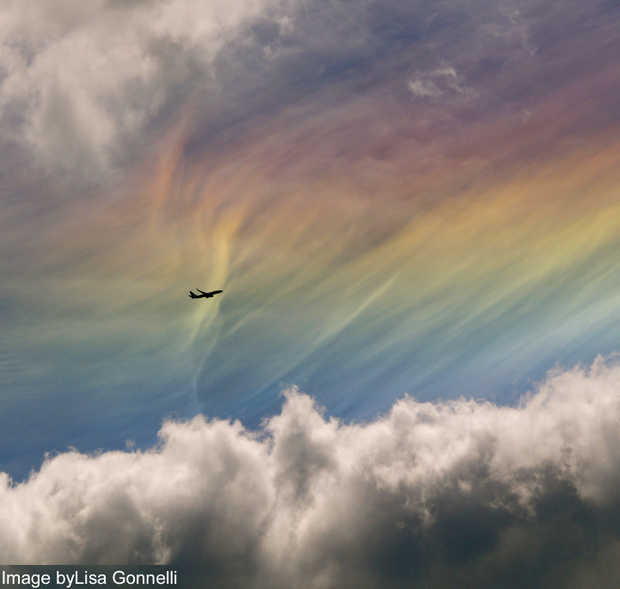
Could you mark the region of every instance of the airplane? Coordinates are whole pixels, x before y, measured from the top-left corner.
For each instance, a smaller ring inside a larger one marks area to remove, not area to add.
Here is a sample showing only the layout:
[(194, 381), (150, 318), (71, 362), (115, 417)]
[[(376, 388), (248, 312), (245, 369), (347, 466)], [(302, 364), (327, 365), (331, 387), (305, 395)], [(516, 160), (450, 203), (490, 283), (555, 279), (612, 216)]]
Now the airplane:
[(211, 298), (218, 294), (224, 292), (221, 290), (217, 290), (209, 292), (205, 292), (199, 289), (196, 289), (198, 292), (203, 294), (197, 294), (190, 290), (190, 295), (189, 293), (190, 298), (194, 299), (201, 298)]

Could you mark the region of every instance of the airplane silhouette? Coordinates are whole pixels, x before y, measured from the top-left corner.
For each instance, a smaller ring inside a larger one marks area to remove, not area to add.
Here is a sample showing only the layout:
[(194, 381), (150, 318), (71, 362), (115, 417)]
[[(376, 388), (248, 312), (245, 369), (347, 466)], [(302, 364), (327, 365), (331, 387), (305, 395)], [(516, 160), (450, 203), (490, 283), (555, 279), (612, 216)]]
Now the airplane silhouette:
[(190, 295), (189, 293), (190, 298), (194, 299), (201, 298), (211, 298), (218, 294), (224, 292), (221, 290), (217, 290), (209, 292), (205, 292), (199, 289), (195, 289), (200, 293), (199, 295), (190, 290)]

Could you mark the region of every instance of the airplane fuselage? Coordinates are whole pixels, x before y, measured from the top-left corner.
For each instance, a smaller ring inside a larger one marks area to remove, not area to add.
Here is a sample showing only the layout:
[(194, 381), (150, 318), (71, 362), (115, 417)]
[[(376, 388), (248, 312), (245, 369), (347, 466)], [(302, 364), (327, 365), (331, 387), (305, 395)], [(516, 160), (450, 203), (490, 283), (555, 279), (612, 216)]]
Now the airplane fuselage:
[(217, 290), (209, 292), (206, 292), (199, 289), (195, 289), (202, 294), (197, 294), (192, 291), (190, 291), (189, 297), (193, 299), (202, 298), (211, 298), (218, 294), (222, 293), (224, 291), (220, 290)]

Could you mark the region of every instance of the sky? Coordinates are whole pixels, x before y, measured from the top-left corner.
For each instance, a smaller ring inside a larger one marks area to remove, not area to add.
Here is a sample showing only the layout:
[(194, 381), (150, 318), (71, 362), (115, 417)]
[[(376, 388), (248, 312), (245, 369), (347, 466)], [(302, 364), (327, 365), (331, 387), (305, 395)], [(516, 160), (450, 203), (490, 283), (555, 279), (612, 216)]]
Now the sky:
[[(0, 327), (0, 561), (4, 564), (200, 563), (212, 587), (455, 587), (598, 587), (617, 587), (620, 550), (618, 480), (620, 476), (620, 261), (620, 4), (615, 1), (356, 0), (5, 0), (0, 3)], [(224, 291), (210, 300), (188, 298), (195, 288)]]

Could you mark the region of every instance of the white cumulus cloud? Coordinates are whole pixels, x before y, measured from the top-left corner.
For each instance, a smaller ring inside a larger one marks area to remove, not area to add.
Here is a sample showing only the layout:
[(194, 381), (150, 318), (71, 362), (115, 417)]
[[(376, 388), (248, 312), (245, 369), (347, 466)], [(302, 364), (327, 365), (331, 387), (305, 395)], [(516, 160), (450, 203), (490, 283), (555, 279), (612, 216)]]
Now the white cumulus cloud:
[(294, 389), (288, 390), (282, 412), (269, 420), (259, 432), (246, 431), (239, 422), (208, 421), (201, 415), (187, 423), (167, 422), (160, 431), (161, 445), (148, 451), (106, 452), (91, 457), (74, 451), (50, 457), (28, 480), (16, 485), (4, 474), (0, 496), (0, 550), (4, 563), (203, 563), (212, 587), (451, 587), (459, 579), (466, 586), (492, 586), (499, 579), (515, 587), (588, 586), (584, 579), (596, 579), (620, 557), (617, 526), (620, 515), (620, 364), (599, 358), (591, 367), (554, 372), (516, 408), (469, 400), (422, 404), (408, 397), (396, 403), (388, 415), (368, 424), (346, 424), (324, 416), (310, 397)]

